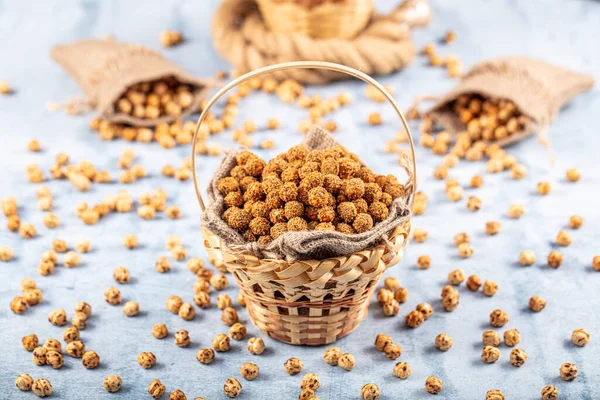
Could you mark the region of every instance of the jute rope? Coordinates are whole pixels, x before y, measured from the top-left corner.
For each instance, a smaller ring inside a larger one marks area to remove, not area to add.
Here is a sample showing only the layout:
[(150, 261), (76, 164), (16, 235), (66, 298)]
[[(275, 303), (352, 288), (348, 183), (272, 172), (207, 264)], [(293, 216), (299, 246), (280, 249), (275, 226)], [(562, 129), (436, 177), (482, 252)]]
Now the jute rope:
[[(407, 11), (407, 5), (413, 7), (413, 3), (419, 3), (420, 9), (424, 9), (422, 1), (407, 0), (389, 15), (375, 15), (365, 29), (356, 37), (350, 40), (334, 39), (313, 39), (303, 34), (270, 31), (265, 24), (254, 2), (247, 0), (224, 0), (214, 16), (212, 23), (212, 34), (215, 47), (223, 56), (233, 64), (237, 73), (243, 73), (269, 65), (282, 62), (308, 60), (333, 62), (352, 67), (370, 75), (386, 74), (401, 69), (411, 62), (416, 53), (415, 49), (410, 39), (410, 27), (424, 24), (424, 18), (428, 20), (430, 14), (416, 16)], [(298, 70), (280, 71), (273, 75), (278, 79), (292, 78), (304, 83), (320, 84), (345, 77), (337, 72), (323, 70)]]

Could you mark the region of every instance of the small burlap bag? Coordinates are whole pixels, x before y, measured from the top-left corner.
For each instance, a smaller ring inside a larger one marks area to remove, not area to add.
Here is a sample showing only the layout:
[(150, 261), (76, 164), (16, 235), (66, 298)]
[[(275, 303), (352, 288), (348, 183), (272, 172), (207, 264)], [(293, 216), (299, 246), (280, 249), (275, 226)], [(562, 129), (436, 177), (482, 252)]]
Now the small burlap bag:
[[(240, 233), (228, 226), (221, 216), (224, 210), (224, 199), (218, 189), (218, 181), (227, 176), (236, 164), (236, 152), (231, 152), (224, 159), (212, 179), (208, 189), (209, 205), (202, 216), (201, 223), (202, 227), (219, 237), (230, 251), (240, 253), (253, 255), (260, 259), (281, 259), (291, 262), (310, 259), (320, 260), (332, 257), (345, 256), (386, 243), (390, 235), (396, 227), (404, 224), (410, 220), (410, 209), (407, 198), (397, 198), (391, 204), (388, 218), (378, 223), (369, 231), (358, 234), (347, 234), (335, 231), (315, 231), (287, 232), (268, 244), (260, 244), (256, 242), (246, 242)], [(302, 143), (310, 150), (320, 150), (333, 147), (339, 144), (325, 130), (317, 126), (313, 126)], [(405, 187), (405, 193), (412, 193), (413, 176), (408, 162), (404, 165), (409, 177)]]
[(465, 125), (452, 110), (451, 105), (462, 94), (478, 94), (484, 97), (511, 100), (518, 107), (520, 111), (530, 119), (534, 126), (529, 125), (522, 131), (514, 133), (504, 139), (493, 142), (501, 146), (505, 146), (509, 144), (520, 140), (537, 130), (540, 140), (547, 145), (546, 130), (563, 105), (576, 95), (593, 87), (594, 81), (591, 76), (571, 71), (534, 59), (522, 57), (507, 57), (481, 62), (469, 70), (461, 79), (458, 86), (437, 100), (436, 104), (427, 112), (433, 120), (452, 133), (456, 133), (466, 129)]
[[(196, 112), (207, 93), (207, 88), (215, 84), (209, 79), (200, 79), (191, 75), (155, 51), (139, 45), (118, 42), (110, 40), (88, 39), (65, 45), (58, 45), (52, 49), (51, 56), (56, 61), (77, 81), (87, 97), (84, 103), (95, 109), (99, 117), (117, 123), (123, 123), (135, 126), (153, 126), (162, 122), (170, 122)], [(132, 86), (138, 83), (152, 81), (173, 76), (180, 83), (190, 85), (193, 90), (194, 100), (191, 106), (182, 111), (180, 116), (164, 116), (154, 119), (145, 119), (118, 112), (114, 105), (116, 100)]]

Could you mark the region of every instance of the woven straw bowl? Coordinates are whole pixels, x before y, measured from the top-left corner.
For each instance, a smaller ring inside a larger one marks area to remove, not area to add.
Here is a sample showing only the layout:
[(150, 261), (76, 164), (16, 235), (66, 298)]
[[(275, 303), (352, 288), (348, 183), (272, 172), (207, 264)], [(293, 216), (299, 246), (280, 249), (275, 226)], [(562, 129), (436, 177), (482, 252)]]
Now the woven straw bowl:
[(325, 0), (320, 4), (312, 6), (299, 5), (292, 1), (272, 0), (256, 0), (266, 24), (271, 30), (288, 33), (293, 32), (302, 33), (312, 38), (321, 39), (337, 38), (344, 39), (353, 38), (366, 26), (373, 13), (373, 0), (343, 0), (339, 1)]
[[(367, 315), (370, 301), (379, 281), (386, 269), (398, 263), (402, 258), (410, 232), (410, 220), (403, 225), (396, 227), (385, 244), (341, 257), (290, 262), (284, 260), (260, 259), (250, 254), (242, 254), (230, 251), (219, 237), (203, 228), (202, 233), (209, 260), (220, 270), (230, 272), (234, 277), (245, 300), (250, 319), (263, 332), (273, 338), (289, 344), (306, 345), (317, 345), (330, 344), (353, 331)], [(411, 203), (416, 189), (414, 145), (407, 123), (394, 99), (380, 84), (364, 73), (339, 64), (320, 62), (289, 62), (261, 68), (240, 77), (226, 85), (208, 102), (199, 119), (192, 147), (192, 163), (195, 189), (202, 212), (205, 208), (196, 174), (195, 149), (199, 128), (212, 106), (232, 88), (255, 77), (283, 70), (297, 68), (320, 68), (347, 74), (375, 86), (389, 101), (400, 118), (408, 134), (412, 159), (412, 184), (407, 185), (408, 199)]]

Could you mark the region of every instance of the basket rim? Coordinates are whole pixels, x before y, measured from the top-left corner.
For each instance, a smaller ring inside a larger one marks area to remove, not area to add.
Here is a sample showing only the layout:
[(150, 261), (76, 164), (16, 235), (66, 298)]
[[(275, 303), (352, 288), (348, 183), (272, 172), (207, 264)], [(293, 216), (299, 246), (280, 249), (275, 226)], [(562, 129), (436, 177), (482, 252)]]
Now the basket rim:
[[(385, 243), (381, 243), (375, 246), (368, 248), (359, 251), (345, 256), (329, 257), (321, 259), (309, 259), (290, 262), (284, 259), (279, 259), (259, 258), (252, 254), (242, 251), (236, 252), (226, 247), (220, 237), (204, 227), (201, 227), (202, 235), (206, 240), (206, 234), (219, 239), (221, 245), (219, 250), (234, 257), (241, 258), (239, 257), (254, 259), (260, 262), (260, 264), (267, 263), (275, 263), (281, 266), (285, 265), (290, 266), (296, 263), (303, 263), (307, 264), (315, 262), (319, 262), (320, 263), (329, 260), (338, 260), (346, 259), (353, 255), (377, 251), (382, 249), (384, 253), (391, 248)], [(403, 240), (400, 246), (397, 247), (396, 251), (401, 247), (405, 248), (408, 244), (410, 234), (412, 227), (412, 219), (411, 217), (403, 224), (396, 226), (391, 233), (388, 241), (393, 241), (399, 236), (404, 236)]]

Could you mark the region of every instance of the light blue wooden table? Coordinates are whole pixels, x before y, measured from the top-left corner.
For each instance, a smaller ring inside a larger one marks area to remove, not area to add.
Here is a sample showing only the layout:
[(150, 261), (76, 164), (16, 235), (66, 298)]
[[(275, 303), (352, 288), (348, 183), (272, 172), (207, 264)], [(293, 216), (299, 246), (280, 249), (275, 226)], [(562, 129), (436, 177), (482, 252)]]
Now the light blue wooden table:
[[(414, 219), (415, 226), (428, 228), (431, 237), (425, 244), (411, 244), (404, 260), (387, 274), (398, 277), (410, 293), (397, 318), (385, 318), (377, 305), (372, 305), (369, 317), (358, 330), (337, 344), (357, 357), (357, 367), (350, 373), (322, 362), (323, 348), (291, 347), (266, 338), (267, 351), (261, 356), (249, 355), (244, 343), (234, 342), (231, 353), (219, 354), (214, 365), (200, 365), (194, 357), (198, 348), (210, 346), (211, 338), (226, 330), (216, 311), (199, 311), (196, 320), (187, 323), (164, 309), (167, 296), (177, 294), (191, 302), (194, 277), (181, 261), (166, 275), (154, 271), (155, 258), (167, 254), (163, 244), (168, 234), (179, 233), (190, 256), (205, 257), (198, 225), (199, 211), (191, 184), (161, 178), (160, 169), (166, 163), (178, 164), (191, 150), (182, 147), (167, 151), (156, 145), (132, 144), (121, 141), (103, 142), (88, 130), (89, 117), (73, 117), (46, 111), (46, 102), (64, 100), (81, 93), (74, 82), (48, 57), (51, 46), (83, 38), (113, 35), (118, 39), (158, 47), (159, 32), (167, 27), (183, 31), (187, 43), (163, 53), (199, 76), (211, 76), (228, 66), (212, 49), (209, 26), (217, 0), (173, 1), (60, 1), (6, 0), (0, 2), (0, 78), (15, 87), (15, 95), (0, 98), (0, 196), (13, 195), (19, 201), (21, 219), (35, 223), (40, 236), (27, 242), (4, 228), (0, 229), (0, 244), (14, 248), (15, 261), (0, 264), (0, 399), (30, 399), (34, 395), (14, 389), (14, 379), (20, 372), (51, 380), (57, 399), (147, 398), (146, 388), (151, 379), (160, 378), (170, 391), (179, 388), (191, 398), (223, 399), (222, 384), (228, 376), (238, 377), (244, 386), (241, 399), (296, 399), (302, 374), (291, 378), (282, 370), (285, 359), (294, 356), (303, 359), (306, 372), (314, 372), (322, 379), (318, 397), (329, 400), (357, 399), (363, 383), (378, 383), (386, 400), (430, 398), (423, 386), (429, 374), (443, 378), (445, 388), (438, 398), (483, 399), (488, 389), (501, 388), (508, 399), (537, 399), (542, 386), (555, 384), (564, 399), (600, 399), (600, 319), (598, 312), (600, 274), (591, 270), (591, 258), (600, 252), (598, 163), (600, 94), (597, 89), (578, 97), (562, 112), (549, 130), (559, 163), (551, 169), (544, 149), (531, 137), (508, 150), (529, 168), (529, 175), (521, 181), (512, 181), (507, 174), (485, 175), (485, 185), (476, 191), (484, 206), (478, 213), (467, 212), (464, 202), (453, 204), (445, 199), (443, 184), (430, 178), (439, 158), (418, 149), (420, 187), (431, 198), (427, 214)], [(441, 37), (446, 30), (455, 29), (458, 43), (441, 51), (456, 53), (469, 66), (484, 58), (507, 55), (530, 55), (600, 78), (600, 3), (591, 0), (489, 1), (432, 0), (435, 18), (430, 28), (413, 32), (418, 47)], [(32, 162), (49, 169), (57, 152), (66, 151), (74, 161), (86, 159), (118, 175), (117, 158), (125, 148), (133, 148), (151, 176), (127, 187), (134, 196), (160, 186), (168, 192), (171, 204), (180, 205), (183, 217), (175, 222), (162, 217), (143, 222), (135, 213), (111, 215), (94, 226), (86, 226), (73, 214), (76, 201), (97, 202), (121, 189), (120, 184), (96, 185), (87, 193), (78, 193), (67, 181), (49, 181), (62, 226), (52, 231), (42, 226), (42, 212), (36, 207), (35, 186), (26, 181), (25, 165)], [(326, 97), (344, 90), (353, 93), (355, 103), (332, 116), (339, 124), (338, 140), (357, 152), (378, 172), (399, 172), (395, 157), (381, 150), (399, 127), (391, 109), (366, 100), (362, 85), (345, 82), (328, 87), (307, 89)], [(78, 359), (67, 358), (62, 370), (36, 367), (20, 344), (21, 337), (34, 331), (41, 339), (62, 337), (62, 330), (47, 323), (47, 313), (54, 308), (65, 308), (71, 316), (74, 302), (84, 300), (91, 303), (95, 312), (81, 338), (102, 357), (100, 369), (85, 370)], [(501, 346), (501, 360), (491, 366), (480, 362), (481, 332), (489, 327), (488, 314), (497, 307), (510, 313), (508, 328), (519, 328), (529, 360), (520, 370), (508, 364), (510, 348)], [(278, 133), (257, 132), (256, 139), (273, 137), (277, 148), (262, 155), (269, 157), (302, 140), (295, 129), (304, 112), (262, 94), (242, 103), (240, 121), (252, 118), (262, 127), (269, 117), (287, 115)], [(406, 70), (380, 80), (396, 89), (396, 98), (404, 108), (419, 94), (440, 94), (455, 84), (442, 69), (430, 69), (420, 57)], [(461, 305), (453, 314), (441, 311), (438, 297), (448, 272), (458, 267), (499, 283), (499, 293), (491, 298), (461, 290)], [(36, 272), (39, 256), (57, 238), (65, 238), (72, 246), (78, 238), (90, 238), (94, 251), (82, 256), (82, 266), (69, 270), (59, 267), (53, 275), (41, 278)], [(133, 284), (121, 287), (124, 299), (140, 301), (142, 315), (127, 319), (120, 310), (105, 303), (102, 291), (113, 284), (112, 269), (123, 264), (132, 272)], [(404, 347), (401, 359), (412, 365), (413, 375), (402, 382), (392, 375), (393, 364), (371, 346), (376, 333), (386, 332)], [(565, 262), (559, 270), (548, 269), (543, 263), (559, 230), (563, 229), (572, 213), (584, 216), (584, 227), (573, 233), (574, 243), (563, 251)], [(9, 302), (19, 291), (19, 279), (33, 276), (44, 293), (44, 302), (20, 317), (9, 311)], [(193, 343), (187, 350), (174, 345), (172, 336), (160, 342), (151, 336), (151, 326), (161, 321), (171, 330), (188, 329)], [(403, 316), (423, 300), (434, 304), (435, 314), (416, 331), (404, 327)], [(476, 254), (466, 261), (458, 258), (451, 239), (459, 230), (471, 233)], [(465, 184), (474, 173), (485, 173), (485, 163), (466, 163), (451, 171), (451, 175)], [(562, 382), (557, 371), (563, 362), (575, 362), (581, 370), (576, 382)], [(247, 360), (260, 365), (260, 377), (252, 383), (240, 379), (239, 366)], [(575, 348), (569, 341), (573, 328), (585, 327), (593, 337), (587, 347)], [(109, 394), (102, 387), (103, 378), (114, 373), (124, 378), (121, 393)], [(454, 337), (454, 347), (444, 354), (433, 347), (435, 335), (444, 332)], [(135, 361), (140, 351), (153, 351), (159, 359), (154, 369), (144, 370)], [(199, 170), (205, 187), (218, 162), (218, 158), (202, 158)], [(542, 295), (549, 301), (545, 311), (534, 315), (526, 306), (531, 295)], [(540, 260), (528, 269), (517, 264), (520, 250), (532, 248)], [(527, 212), (519, 222), (505, 217), (509, 204), (524, 203)], [(484, 235), (485, 220), (501, 220), (503, 230), (495, 238)], [(582, 170), (583, 179), (575, 185), (564, 182), (565, 169), (574, 166)], [(142, 246), (127, 252), (121, 244), (124, 234), (137, 234)], [(378, 128), (366, 126), (366, 115), (379, 110), (387, 123)], [(552, 194), (542, 198), (535, 194), (535, 184), (542, 179), (552, 182)], [(433, 265), (429, 271), (416, 270), (415, 261), (422, 254), (431, 254)], [(30, 138), (39, 138), (45, 151), (31, 154), (25, 148)], [(379, 1), (381, 8), (390, 9), (394, 1)], [(233, 284), (226, 292), (234, 297), (237, 291)], [(245, 310), (240, 310), (241, 319), (249, 321)], [(260, 334), (249, 324), (250, 335)]]

